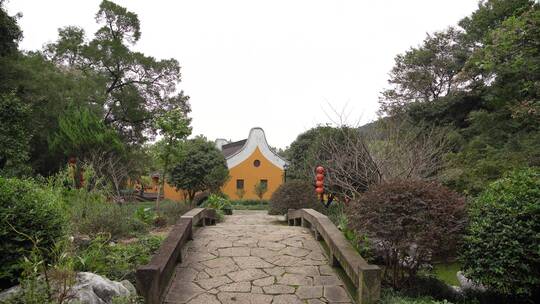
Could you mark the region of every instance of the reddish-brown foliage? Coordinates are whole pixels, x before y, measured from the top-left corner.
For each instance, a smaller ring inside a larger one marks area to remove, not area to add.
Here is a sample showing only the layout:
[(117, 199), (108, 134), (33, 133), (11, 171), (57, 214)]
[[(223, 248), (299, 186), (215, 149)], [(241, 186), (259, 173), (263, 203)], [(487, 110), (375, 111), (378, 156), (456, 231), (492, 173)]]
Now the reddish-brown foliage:
[(430, 261), (433, 256), (443, 256), (453, 250), (461, 236), (465, 223), (465, 199), (455, 192), (435, 182), (404, 180), (396, 180), (373, 186), (356, 201), (352, 202), (347, 211), (350, 226), (360, 234), (367, 234), (382, 254), (385, 264), (385, 277), (393, 286), (398, 287), (409, 278), (414, 276), (422, 264)]

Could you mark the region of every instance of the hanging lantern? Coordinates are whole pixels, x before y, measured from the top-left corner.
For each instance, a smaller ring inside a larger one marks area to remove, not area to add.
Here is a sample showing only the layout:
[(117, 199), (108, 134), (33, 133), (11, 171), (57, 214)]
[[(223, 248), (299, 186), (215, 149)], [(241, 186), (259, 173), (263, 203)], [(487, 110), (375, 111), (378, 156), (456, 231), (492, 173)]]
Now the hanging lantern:
[(324, 169), (322, 166), (318, 166), (315, 171), (316, 171), (316, 179), (315, 186), (316, 186), (315, 190), (317, 194), (322, 195), (324, 192)]

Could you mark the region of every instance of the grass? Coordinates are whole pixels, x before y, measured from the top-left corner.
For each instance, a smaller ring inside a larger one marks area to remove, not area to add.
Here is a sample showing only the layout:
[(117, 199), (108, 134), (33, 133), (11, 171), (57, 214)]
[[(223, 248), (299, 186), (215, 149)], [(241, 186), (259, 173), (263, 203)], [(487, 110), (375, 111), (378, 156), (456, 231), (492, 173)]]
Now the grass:
[(445, 300), (441, 301), (436, 301), (429, 297), (423, 297), (413, 298), (404, 296), (400, 294), (389, 289), (383, 289), (381, 299), (379, 303), (382, 304), (450, 304), (452, 303)]
[(434, 267), (434, 272), (437, 278), (441, 280), (450, 285), (459, 286), (459, 282), (457, 279), (456, 274), (461, 268), (461, 264), (457, 262), (453, 262), (451, 263), (447, 263), (435, 264)]

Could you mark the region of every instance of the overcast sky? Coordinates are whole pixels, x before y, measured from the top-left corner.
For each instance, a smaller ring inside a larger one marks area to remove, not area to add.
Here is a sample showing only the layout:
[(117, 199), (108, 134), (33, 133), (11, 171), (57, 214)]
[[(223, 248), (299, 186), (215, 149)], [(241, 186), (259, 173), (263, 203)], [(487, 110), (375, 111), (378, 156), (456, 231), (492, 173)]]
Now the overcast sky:
[[(258, 126), (265, 130), (270, 145), (282, 148), (287, 146), (301, 133), (318, 124), (328, 123), (333, 108), (350, 113), (349, 122), (366, 123), (376, 119), (379, 92), (387, 86), (387, 75), (393, 64), (395, 55), (421, 43), (427, 33), (445, 29), (471, 13), (477, 6), (477, 0), (328, 0), (324, 1), (314, 0), (199, 0), (181, 1), (159, 0), (119, 0), (114, 1), (139, 15), (142, 36), (135, 49), (157, 58), (175, 58), (181, 63), (183, 80), (180, 86), (191, 98), (194, 134), (203, 134), (210, 139), (221, 138), (239, 140), (247, 137), (250, 128)], [(21, 48), (28, 50), (42, 49), (43, 44), (57, 40), (57, 28), (69, 25), (81, 26), (91, 37), (97, 28), (94, 18), (101, 0), (8, 0), (6, 7), (11, 14), (21, 12), (23, 16), (19, 23), (24, 33)]]

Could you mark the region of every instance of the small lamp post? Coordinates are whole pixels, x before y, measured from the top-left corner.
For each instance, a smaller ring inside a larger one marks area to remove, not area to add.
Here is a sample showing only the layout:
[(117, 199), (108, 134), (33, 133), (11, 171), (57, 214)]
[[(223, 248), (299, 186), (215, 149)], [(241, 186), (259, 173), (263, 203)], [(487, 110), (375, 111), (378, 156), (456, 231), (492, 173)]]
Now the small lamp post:
[(283, 167), (284, 173), (284, 184), (287, 180), (287, 171), (289, 167), (288, 163), (287, 165), (286, 163)]

